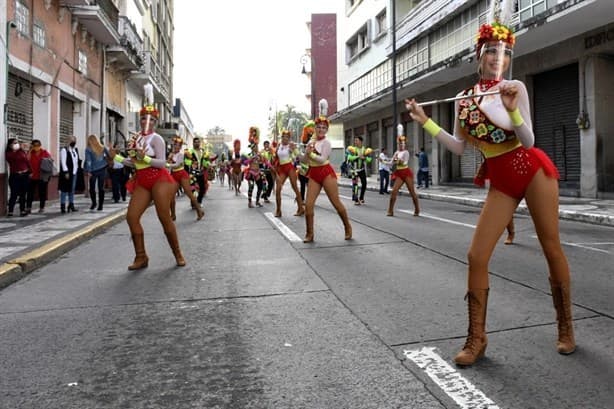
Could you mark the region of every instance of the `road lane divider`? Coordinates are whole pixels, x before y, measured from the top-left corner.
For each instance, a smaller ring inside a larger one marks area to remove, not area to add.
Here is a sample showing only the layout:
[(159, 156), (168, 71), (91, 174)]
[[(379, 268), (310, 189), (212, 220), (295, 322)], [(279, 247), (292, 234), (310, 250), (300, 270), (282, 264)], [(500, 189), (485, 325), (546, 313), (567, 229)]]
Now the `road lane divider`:
[[(476, 228), (476, 226), (471, 224), (455, 221), (456, 220), (447, 219), (439, 217), (426, 213), (421, 212), (419, 216), (425, 218), (439, 221), (443, 222), (457, 225), (474, 229)], [(412, 211), (401, 209), (397, 211), (413, 215), (413, 209)]]
[(296, 234), (278, 218), (273, 216), (273, 212), (265, 212), (264, 214), (271, 222), (289, 241), (294, 242), (302, 242), (302, 239)]
[(451, 398), (463, 409), (477, 408), (490, 409), (499, 409), (498, 405), (472, 384), (435, 352), (436, 347), (425, 347), (415, 350), (404, 350), (405, 357), (415, 363), (419, 368), (423, 369), (433, 382)]

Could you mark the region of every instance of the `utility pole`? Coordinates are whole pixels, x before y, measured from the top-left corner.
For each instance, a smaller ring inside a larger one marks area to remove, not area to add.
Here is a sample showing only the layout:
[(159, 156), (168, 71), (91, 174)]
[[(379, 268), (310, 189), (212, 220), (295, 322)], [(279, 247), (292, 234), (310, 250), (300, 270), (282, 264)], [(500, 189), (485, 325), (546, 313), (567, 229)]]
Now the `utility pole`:
[(392, 73), (392, 93), (393, 115), (393, 144), (394, 148), (393, 151), (396, 151), (396, 138), (395, 138), (398, 122), (397, 94), (396, 73), (396, 0), (391, 0), (392, 6), (392, 22), (391, 26), (392, 36), (392, 65), (391, 69)]

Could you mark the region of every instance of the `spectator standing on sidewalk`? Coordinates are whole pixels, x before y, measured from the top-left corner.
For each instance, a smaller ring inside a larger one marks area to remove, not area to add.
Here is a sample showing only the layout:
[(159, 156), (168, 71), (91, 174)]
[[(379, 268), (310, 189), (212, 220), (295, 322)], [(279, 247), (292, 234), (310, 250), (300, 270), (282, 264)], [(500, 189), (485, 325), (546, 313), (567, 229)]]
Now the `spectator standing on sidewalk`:
[(390, 181), (390, 164), (391, 162), (389, 158), (386, 153), (386, 149), (382, 146), (378, 159), (378, 164), (380, 184), (379, 194), (389, 194), (388, 189)]
[(70, 136), (67, 142), (67, 145), (60, 150), (60, 171), (58, 185), (60, 192), (60, 196), (61, 214), (72, 211), (75, 212), (79, 210), (74, 207), (74, 198), (76, 187), (80, 159), (78, 150), (76, 147), (76, 136)]
[[(104, 186), (107, 174), (108, 163), (111, 159), (108, 149), (101, 144), (98, 137), (93, 134), (88, 136), (87, 142), (87, 146), (85, 150), (85, 163), (84, 170), (89, 176), (89, 193), (91, 201), (90, 211), (96, 209), (99, 211), (103, 210), (103, 205), (105, 193)], [(96, 187), (98, 190), (98, 202), (96, 196)]]
[(48, 168), (44, 169), (43, 170), (41, 165), (44, 158), (46, 162), (50, 161), (52, 171), (53, 167), (53, 161), (50, 153), (46, 150), (42, 148), (41, 141), (35, 138), (31, 143), (31, 148), (28, 154), (28, 159), (31, 171), (27, 199), (26, 211), (31, 212), (31, 210), (34, 199), (35, 191), (38, 195), (39, 201), (39, 213), (45, 212), (44, 210), (47, 198), (49, 180), (52, 174)]
[[(130, 168), (125, 166), (121, 163), (113, 161), (113, 166), (109, 170), (111, 178), (112, 188), (112, 196), (114, 203), (118, 203), (120, 199), (125, 202), (127, 194), (126, 183), (130, 176)], [(119, 152), (120, 150), (119, 146), (116, 144), (112, 147), (115, 151)]]
[(26, 152), (16, 138), (8, 138), (7, 145), (5, 151), (5, 158), (9, 166), (9, 183), (10, 191), (7, 217), (13, 216), (14, 207), (18, 199), (19, 201), (20, 217), (27, 216), (26, 205), (26, 197), (29, 186), (29, 180), (30, 168)]
[(418, 175), (417, 176), (418, 188), (424, 187), (427, 188), (429, 187), (429, 165), (428, 156), (425, 151), (424, 147), (420, 147), (420, 152), (415, 155), (418, 159), (419, 165)]
[[(573, 353), (576, 348), (571, 311), (570, 270), (560, 241), (559, 226), (559, 172), (553, 162), (542, 150), (535, 148), (529, 96), (525, 84), (516, 80), (503, 80), (503, 74), (510, 68), (515, 37), (511, 29), (499, 21), (489, 24), (483, 24), (479, 30), (476, 49), (480, 79), (477, 84), (461, 92), (455, 106), (454, 134), (441, 129), (424, 111), (414, 98), (404, 101), (412, 119), (422, 125), (425, 130), (457, 155), (462, 155), (468, 142), (476, 146), (486, 158), (480, 182), (490, 178), (490, 187), (478, 221), (468, 254), (468, 287), (466, 295), (469, 313), (469, 328), (465, 345), (455, 358), (457, 365), (471, 365), (484, 356), (488, 341), (485, 328), (489, 286), (489, 262), (497, 242), (513, 215), (520, 201), (525, 199), (548, 265), (550, 286), (558, 324), (557, 352), (565, 355)], [(487, 91), (497, 90), (497, 94), (483, 95)]]

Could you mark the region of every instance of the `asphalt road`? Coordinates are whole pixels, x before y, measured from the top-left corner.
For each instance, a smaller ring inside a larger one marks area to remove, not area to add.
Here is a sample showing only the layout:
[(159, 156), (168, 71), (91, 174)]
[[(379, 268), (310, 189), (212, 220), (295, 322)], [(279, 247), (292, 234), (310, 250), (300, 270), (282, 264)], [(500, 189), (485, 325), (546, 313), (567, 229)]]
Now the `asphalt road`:
[(466, 285), (466, 254), (479, 209), (435, 201), (421, 201), (422, 215), (414, 218), (410, 197), (400, 196), (395, 217), (385, 217), (388, 197), (368, 191), (366, 206), (352, 206), (347, 188), (341, 191), (353, 222), (354, 240), (344, 242), (342, 224), (323, 194), (315, 218), (315, 244), (303, 244), (304, 220), (295, 216), (290, 196), (284, 196), (284, 217), (272, 219), (273, 203), (259, 209), (248, 209), (246, 199), (214, 184), (206, 202), (206, 219), (196, 223), (185, 198), (179, 201), (178, 229), (188, 267), (177, 268), (152, 208), (143, 217), (150, 267), (140, 272), (127, 272), (133, 252), (125, 222), (115, 226), (0, 292), (0, 408), (443, 408), (471, 407), (510, 408), (610, 408), (614, 397), (610, 382), (614, 373), (614, 304), (611, 300), (614, 251), (612, 228), (561, 221), (561, 235), (572, 270), (577, 353), (567, 357), (555, 353), (556, 327), (545, 262), (528, 216), (516, 217), (516, 245), (503, 246), (503, 236), (491, 263), (487, 358), (465, 370), (451, 364), (466, 335), (467, 313), (463, 298)]

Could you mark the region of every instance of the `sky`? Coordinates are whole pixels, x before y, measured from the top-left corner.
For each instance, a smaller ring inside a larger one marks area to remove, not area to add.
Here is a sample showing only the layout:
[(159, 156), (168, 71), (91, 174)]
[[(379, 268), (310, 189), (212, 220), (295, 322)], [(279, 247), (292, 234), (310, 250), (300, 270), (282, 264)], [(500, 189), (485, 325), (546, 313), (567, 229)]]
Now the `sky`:
[(332, 13), (343, 0), (241, 0), (237, 1), (201, 0), (176, 0), (174, 14), (175, 24), (174, 41), (173, 98), (180, 98), (192, 122), (196, 132), (205, 135), (209, 129), (219, 126), (235, 138), (246, 141), (249, 127), (255, 125), (261, 129), (261, 141), (268, 138), (267, 132), (269, 115), (277, 110), (284, 110), (286, 104), (293, 105), (297, 111), (309, 113), (309, 102), (305, 96), (311, 89), (306, 75), (301, 74), (302, 67), (301, 58), (310, 44), (307, 23), (312, 13)]

